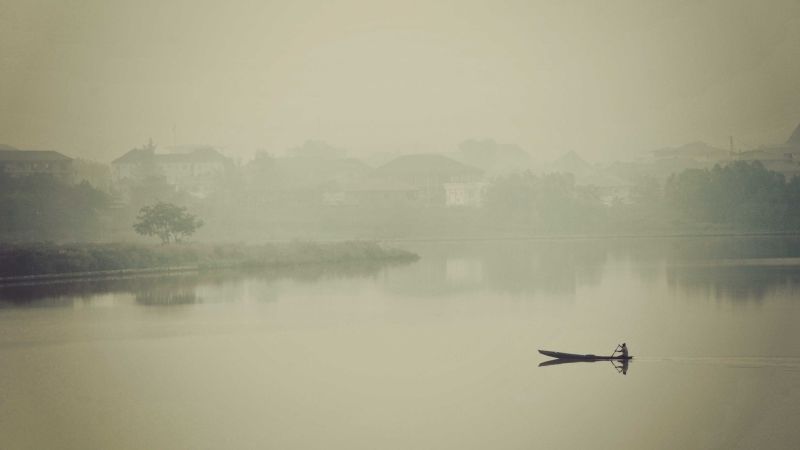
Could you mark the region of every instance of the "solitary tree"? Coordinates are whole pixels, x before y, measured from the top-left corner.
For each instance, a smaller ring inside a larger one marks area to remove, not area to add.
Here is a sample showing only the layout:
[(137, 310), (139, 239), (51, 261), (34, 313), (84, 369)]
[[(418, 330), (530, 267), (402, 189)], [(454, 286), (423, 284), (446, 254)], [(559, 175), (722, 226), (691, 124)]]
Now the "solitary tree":
[(185, 207), (180, 207), (171, 203), (159, 202), (158, 203), (141, 208), (137, 217), (138, 222), (132, 226), (137, 233), (148, 236), (158, 236), (164, 245), (170, 242), (179, 242), (183, 237), (192, 235), (197, 229), (203, 225), (203, 221), (195, 216), (188, 213)]

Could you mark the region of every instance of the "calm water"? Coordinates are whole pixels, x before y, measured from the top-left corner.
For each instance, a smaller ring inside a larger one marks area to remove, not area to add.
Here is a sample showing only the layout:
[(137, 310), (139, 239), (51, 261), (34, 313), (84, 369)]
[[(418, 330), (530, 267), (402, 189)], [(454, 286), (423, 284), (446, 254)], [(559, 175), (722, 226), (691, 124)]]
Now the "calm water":
[[(401, 244), (423, 256), (417, 263), (388, 267), (354, 266), (269, 273), (190, 275), (0, 289), (0, 449), (265, 449), (549, 449), (800, 448), (800, 239), (669, 239), (657, 240), (505, 241)], [(637, 357), (623, 376), (608, 361), (537, 367), (544, 360), (535, 349), (606, 353), (625, 340)]]

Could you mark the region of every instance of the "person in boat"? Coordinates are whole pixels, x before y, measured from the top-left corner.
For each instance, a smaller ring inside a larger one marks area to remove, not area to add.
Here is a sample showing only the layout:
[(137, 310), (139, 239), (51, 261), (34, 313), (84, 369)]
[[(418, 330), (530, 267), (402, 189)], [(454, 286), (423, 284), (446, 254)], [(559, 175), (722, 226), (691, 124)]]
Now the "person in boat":
[(623, 358), (626, 359), (629, 357), (628, 350), (626, 343), (622, 343), (619, 350)]

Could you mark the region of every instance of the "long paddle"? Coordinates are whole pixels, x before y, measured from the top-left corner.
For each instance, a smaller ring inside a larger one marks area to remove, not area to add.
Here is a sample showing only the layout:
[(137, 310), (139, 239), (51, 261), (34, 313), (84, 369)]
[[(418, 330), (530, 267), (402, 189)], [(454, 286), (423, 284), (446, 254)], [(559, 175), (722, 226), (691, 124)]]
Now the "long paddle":
[(616, 348), (612, 353), (611, 358), (609, 361), (618, 373), (621, 373), (622, 371), (621, 369), (617, 367), (613, 360), (614, 355), (618, 352), (621, 346), (618, 344)]

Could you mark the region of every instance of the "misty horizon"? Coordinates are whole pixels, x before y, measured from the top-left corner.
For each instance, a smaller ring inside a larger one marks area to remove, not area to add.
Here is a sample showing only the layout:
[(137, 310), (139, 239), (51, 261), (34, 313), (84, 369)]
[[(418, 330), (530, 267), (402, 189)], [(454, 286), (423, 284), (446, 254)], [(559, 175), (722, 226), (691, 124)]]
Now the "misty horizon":
[(375, 153), (448, 153), (466, 139), (487, 139), (524, 148), (535, 161), (547, 161), (572, 150), (592, 162), (630, 159), (643, 152), (699, 141), (727, 150), (730, 135), (739, 151), (783, 142), (800, 120), (800, 67), (795, 56), (800, 48), (800, 6), (794, 2), (709, 1), (700, 3), (646, 2), (583, 3), (570, 5), (522, 2), (501, 6), (486, 2), (419, 4), (280, 2), (227, 5), (175, 2), (142, 7), (138, 3), (66, 2), (4, 4), (0, 13), (1, 100), (5, 106), (0, 113), (0, 142), (21, 149), (51, 149), (76, 157), (107, 162), (151, 138), (162, 148), (193, 142), (220, 146), (231, 157), (248, 161), (259, 148), (277, 155), (310, 139), (347, 149), (350, 156), (363, 158)]

